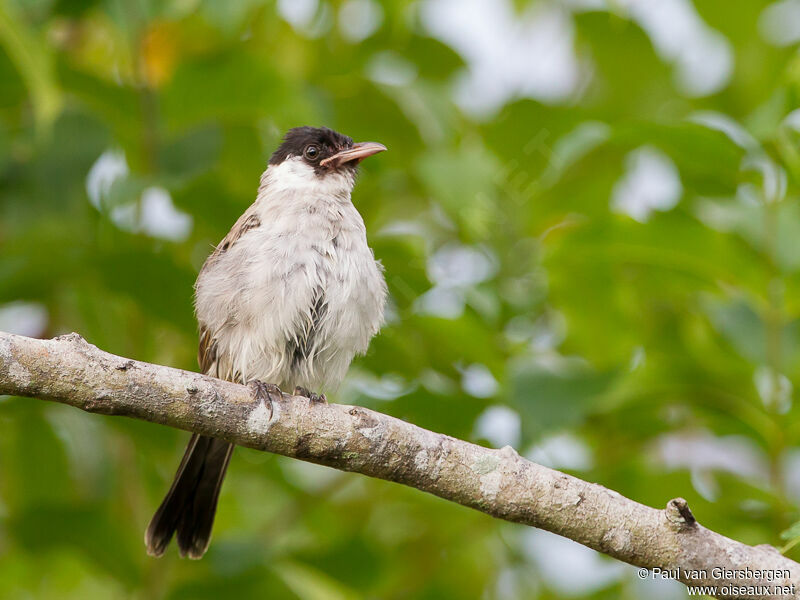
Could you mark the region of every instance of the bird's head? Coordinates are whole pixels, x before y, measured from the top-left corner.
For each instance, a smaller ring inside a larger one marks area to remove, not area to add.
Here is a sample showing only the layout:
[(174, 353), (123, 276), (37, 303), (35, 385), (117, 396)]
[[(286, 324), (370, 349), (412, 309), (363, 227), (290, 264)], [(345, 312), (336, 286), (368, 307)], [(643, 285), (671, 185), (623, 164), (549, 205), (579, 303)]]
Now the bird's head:
[(366, 142), (354, 143), (351, 138), (325, 127), (318, 128), (306, 126), (290, 129), (285, 135), (282, 143), (270, 158), (267, 173), (274, 184), (284, 187), (303, 187), (308, 186), (352, 189), (358, 164), (365, 158), (387, 149), (384, 145), (374, 142)]

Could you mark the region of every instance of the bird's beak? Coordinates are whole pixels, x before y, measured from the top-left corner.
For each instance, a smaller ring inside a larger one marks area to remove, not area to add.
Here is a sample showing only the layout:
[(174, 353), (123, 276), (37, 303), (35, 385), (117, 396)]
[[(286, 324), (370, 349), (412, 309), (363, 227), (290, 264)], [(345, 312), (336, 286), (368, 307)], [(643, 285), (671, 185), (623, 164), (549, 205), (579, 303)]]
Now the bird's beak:
[(351, 148), (341, 151), (319, 162), (321, 166), (328, 166), (332, 168), (337, 168), (343, 164), (354, 161), (359, 162), (365, 158), (380, 152), (388, 150), (384, 145), (376, 142), (363, 142), (354, 144)]

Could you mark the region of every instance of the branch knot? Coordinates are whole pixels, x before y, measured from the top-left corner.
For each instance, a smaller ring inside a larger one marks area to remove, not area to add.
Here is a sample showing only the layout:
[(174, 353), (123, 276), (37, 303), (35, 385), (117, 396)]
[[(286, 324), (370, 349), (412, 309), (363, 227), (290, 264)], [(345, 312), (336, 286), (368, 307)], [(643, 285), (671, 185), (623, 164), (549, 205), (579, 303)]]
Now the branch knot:
[(686, 500), (679, 497), (673, 499), (668, 502), (665, 511), (667, 519), (672, 525), (681, 529), (693, 527), (697, 524), (696, 519), (690, 509)]

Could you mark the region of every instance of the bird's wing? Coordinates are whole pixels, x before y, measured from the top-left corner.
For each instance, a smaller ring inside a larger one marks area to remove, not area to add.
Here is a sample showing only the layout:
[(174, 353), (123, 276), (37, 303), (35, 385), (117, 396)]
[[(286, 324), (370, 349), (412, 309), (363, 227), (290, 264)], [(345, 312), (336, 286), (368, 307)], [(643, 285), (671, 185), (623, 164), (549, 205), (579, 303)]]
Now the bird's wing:
[(208, 329), (201, 325), (199, 335), (198, 362), (202, 373), (209, 374), (215, 374), (216, 368), (217, 355), (216, 342)]
[(247, 232), (255, 228), (260, 227), (261, 221), (259, 216), (255, 211), (255, 205), (251, 205), (240, 217), (233, 226), (229, 232), (215, 248), (213, 252), (207, 258), (201, 270), (201, 272), (205, 269), (219, 257), (226, 252)]
[[(262, 225), (260, 219), (252, 204), (239, 218), (228, 233), (208, 257), (201, 269), (201, 273), (227, 251), (247, 232)], [(198, 361), (202, 372), (220, 377), (225, 376), (217, 372), (217, 347), (214, 330), (213, 332), (201, 322), (199, 326), (199, 338)]]

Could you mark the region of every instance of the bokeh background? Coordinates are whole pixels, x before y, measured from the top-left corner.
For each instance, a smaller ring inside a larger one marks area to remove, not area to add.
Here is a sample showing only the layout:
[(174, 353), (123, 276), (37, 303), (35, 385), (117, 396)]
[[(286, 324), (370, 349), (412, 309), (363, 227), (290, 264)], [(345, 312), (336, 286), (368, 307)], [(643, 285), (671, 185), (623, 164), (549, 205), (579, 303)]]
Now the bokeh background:
[[(332, 400), (368, 406), (440, 432), (492, 446), (512, 445), (529, 458), (612, 488), (638, 501), (661, 508), (672, 496), (685, 496), (703, 524), (749, 544), (772, 543), (798, 560), (800, 488), (800, 426), (796, 387), (800, 377), (800, 110), (800, 1), (713, 0), (429, 0), (410, 1), (342, 0), (0, 0), (0, 329), (44, 338), (75, 330), (101, 348), (136, 359), (196, 370), (192, 283), (206, 255), (254, 198), (259, 178), (283, 131), (298, 124), (328, 125), (361, 140), (383, 141), (391, 150), (365, 163), (354, 196), (376, 255), (385, 265), (391, 296), (388, 324)], [(0, 397), (0, 598), (285, 598), (305, 600), (394, 599), (685, 598), (682, 585), (637, 580), (635, 570), (550, 534), (501, 522), (411, 489), (244, 449), (237, 450), (224, 485), (211, 549), (201, 562), (146, 557), (141, 534), (171, 479), (189, 434), (121, 418), (103, 418), (38, 400)]]

